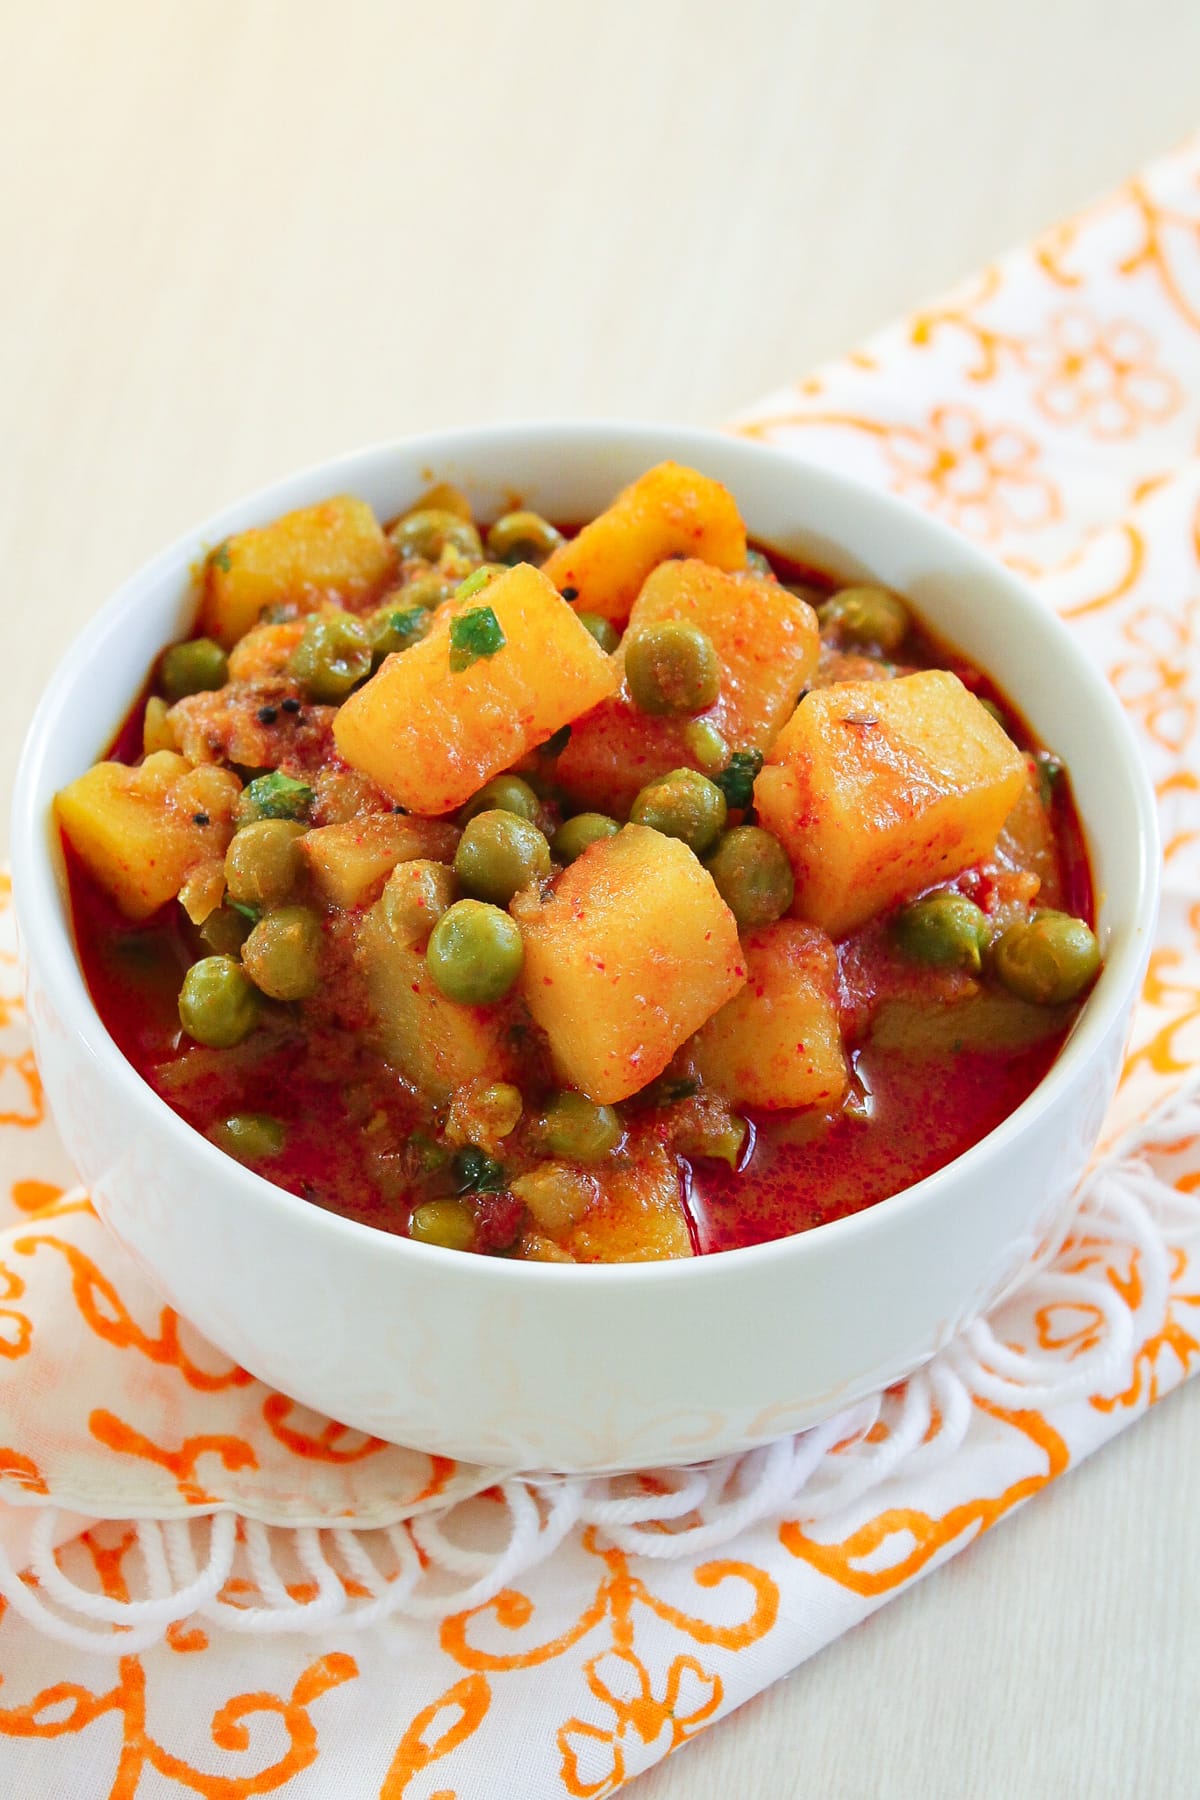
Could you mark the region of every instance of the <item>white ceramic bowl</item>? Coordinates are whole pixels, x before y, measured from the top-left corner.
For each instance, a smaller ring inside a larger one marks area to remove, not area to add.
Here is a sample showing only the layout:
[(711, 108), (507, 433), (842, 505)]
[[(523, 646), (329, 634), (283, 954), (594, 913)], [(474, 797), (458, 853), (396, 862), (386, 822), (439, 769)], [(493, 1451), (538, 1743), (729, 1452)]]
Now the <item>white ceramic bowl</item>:
[[(597, 423), (466, 429), (363, 452), (292, 477), (230, 508), (153, 561), (118, 592), (74, 646), (45, 694), (26, 745), (15, 798), (14, 874), (36, 1052), (62, 1137), (104, 1220), (174, 1307), (250, 1371), (316, 1409), (390, 1440), (514, 1468), (598, 1469), (680, 1462), (739, 1449), (804, 1426), (911, 1371), (992, 1301), (1060, 1227), (1111, 1096), (1154, 925), (1158, 857), (1154, 801), (1127, 723), (1105, 681), (1064, 629), (1013, 576), (951, 532), (895, 500), (767, 447), (699, 431)], [(753, 537), (842, 577), (878, 580), (911, 597), (923, 618), (992, 676), (1069, 766), (1091, 856), (1106, 965), (1067, 1045), (1043, 1083), (996, 1131), (941, 1171), (870, 1210), (788, 1239), (684, 1263), (577, 1267), (464, 1256), (386, 1235), (310, 1206), (243, 1168), (178, 1119), (124, 1061), (95, 1012), (77, 965), (50, 800), (105, 749), (162, 644), (190, 628), (189, 567), (221, 537), (344, 489), (365, 497), (385, 517), (407, 505), (432, 478), (457, 481), (487, 517), (518, 494), (551, 517), (582, 519), (599, 510), (622, 484), (667, 455), (695, 464), (733, 489)]]

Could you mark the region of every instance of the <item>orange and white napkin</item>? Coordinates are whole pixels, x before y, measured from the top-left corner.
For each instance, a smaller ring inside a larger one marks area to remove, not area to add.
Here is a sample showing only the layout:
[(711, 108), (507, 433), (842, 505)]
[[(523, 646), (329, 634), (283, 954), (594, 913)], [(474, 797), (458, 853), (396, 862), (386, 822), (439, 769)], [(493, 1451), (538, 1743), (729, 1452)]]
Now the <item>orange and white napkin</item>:
[(936, 511), (1026, 573), (1102, 664), (1133, 717), (1160, 796), (1167, 858), (1164, 913), (1120, 1093), (1070, 1237), (1055, 1261), (907, 1383), (813, 1430), (736, 1460), (638, 1478), (522, 1481), (388, 1446), (309, 1413), (245, 1375), (164, 1306), (70, 1185), (23, 1031), (11, 914), (0, 918), (0, 1792), (132, 1797), (146, 1777), (161, 1794), (379, 1794), (384, 1800), (608, 1795), (814, 1652), (1085, 1457), (1200, 1364), (1200, 733), (1200, 142), (1170, 155), (1113, 196), (849, 356), (750, 409), (736, 428), (866, 476)]

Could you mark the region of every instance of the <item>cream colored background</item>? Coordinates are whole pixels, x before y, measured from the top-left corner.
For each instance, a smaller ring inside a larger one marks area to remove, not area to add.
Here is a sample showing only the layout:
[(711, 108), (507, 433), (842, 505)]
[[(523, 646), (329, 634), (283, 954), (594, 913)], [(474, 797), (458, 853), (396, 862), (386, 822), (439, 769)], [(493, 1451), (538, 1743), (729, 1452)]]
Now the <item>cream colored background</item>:
[[(472, 419), (594, 413), (707, 422), (839, 349), (1104, 188), (1200, 122), (1200, 9), (1190, 0), (610, 0), (602, 7), (566, 1), (402, 0), (0, 0), (6, 79), (0, 118), (0, 659), (9, 698), (0, 715), (0, 777), (6, 793), (28, 711), (71, 634), (124, 575), (178, 531), (252, 485), (356, 443)], [(1199, 1387), (1194, 1385), (1003, 1529), (641, 1784), (646, 1800), (817, 1796), (1170, 1797), (1193, 1792), (1199, 1760)]]

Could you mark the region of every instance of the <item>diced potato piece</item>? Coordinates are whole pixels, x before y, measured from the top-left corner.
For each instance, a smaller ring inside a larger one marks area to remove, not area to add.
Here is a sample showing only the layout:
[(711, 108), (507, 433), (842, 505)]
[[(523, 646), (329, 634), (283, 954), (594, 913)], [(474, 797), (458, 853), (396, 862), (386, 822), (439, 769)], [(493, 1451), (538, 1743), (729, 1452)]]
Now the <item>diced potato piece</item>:
[[(616, 688), (619, 677), (612, 664), (544, 575), (529, 565), (517, 565), (468, 598), (440, 608), (428, 637), (393, 657), (339, 709), (333, 733), (342, 756), (410, 810), (426, 815), (439, 815), (462, 805), (478, 788)], [(458, 670), (452, 669), (450, 634), (455, 618), (484, 607), (491, 608), (503, 632), (504, 646)]]
[(541, 1229), (555, 1237), (561, 1237), (593, 1206), (601, 1190), (595, 1173), (565, 1162), (545, 1161), (511, 1183), (511, 1191), (527, 1208)]
[(444, 997), (431, 978), (423, 953), (393, 935), (381, 904), (377, 902), (365, 916), (358, 938), (358, 958), (367, 986), (381, 1054), (419, 1091), (436, 1104), (445, 1104), (460, 1085), (484, 1076), (490, 1080), (511, 1079), (516, 1070), (517, 1054), (511, 1033), (516, 1011), (511, 1003), (485, 1007), (463, 1006)]
[(465, 493), (455, 485), (444, 482), (437, 482), (425, 489), (413, 504), (405, 509), (400, 519), (411, 517), (415, 513), (431, 510), (449, 512), (469, 523), (475, 522), (471, 502)]
[(459, 1146), (474, 1145), (493, 1156), (499, 1156), (503, 1144), (520, 1122), (524, 1106), (522, 1092), (512, 1084), (483, 1079), (475, 1079), (456, 1090), (451, 1100), (443, 1127), (447, 1141)]
[(142, 742), (143, 754), (148, 755), (161, 750), (178, 751), (179, 747), (172, 724), (169, 718), (169, 709), (165, 700), (158, 696), (151, 696), (147, 701), (143, 717)]
[(1064, 1031), (1071, 1018), (1072, 1006), (1039, 1006), (1002, 991), (984, 987), (952, 1002), (891, 999), (882, 1004), (870, 1028), (869, 1039), (871, 1047), (943, 1064), (962, 1051), (1018, 1054)]
[(787, 847), (796, 877), (795, 914), (837, 937), (890, 906), (955, 875), (990, 855), (1026, 780), (1024, 759), (1000, 726), (952, 673), (933, 669), (882, 682), (845, 683), (810, 692), (779, 735), (754, 790), (761, 823)]
[(632, 1136), (628, 1155), (597, 1170), (600, 1193), (581, 1218), (559, 1239), (578, 1263), (679, 1259), (694, 1254), (674, 1157), (648, 1131)]
[(625, 1153), (615, 1161), (591, 1168), (552, 1160), (538, 1165), (512, 1182), (512, 1191), (526, 1206), (536, 1228), (523, 1236), (521, 1254), (528, 1259), (593, 1262), (676, 1259), (693, 1255), (692, 1239), (682, 1197), (677, 1164), (653, 1128), (633, 1128)]
[(686, 720), (641, 713), (624, 693), (607, 697), (573, 725), (569, 742), (554, 764), (554, 779), (570, 797), (576, 808), (597, 810), (619, 818), (626, 817), (640, 788), (676, 768), (697, 766), (685, 738)]
[(203, 924), (221, 905), (225, 897), (226, 881), (223, 856), (213, 856), (194, 864), (179, 889), (178, 899), (191, 922), (196, 925)]
[(91, 874), (103, 886), (130, 920), (145, 920), (179, 893), (190, 871), (198, 864), (222, 856), (232, 834), (233, 809), (242, 785), (232, 772), (211, 766), (193, 768), (185, 758), (168, 750), (150, 754), (138, 768), (110, 762), (98, 763), (57, 795), (54, 807), (62, 832)]
[(689, 467), (668, 461), (649, 470), (619, 494), (611, 506), (555, 551), (543, 565), (543, 571), (557, 589), (575, 588), (578, 607), (623, 626), (643, 583), (655, 566), (671, 557), (697, 558), (727, 571), (745, 567), (746, 532), (732, 495), (719, 483)]
[(377, 591), (394, 568), (394, 551), (369, 506), (361, 500), (346, 494), (287, 514), (269, 525), (236, 534), (214, 550), (205, 562), (199, 630), (230, 648), (258, 622), (261, 610), (267, 605), (292, 600), (310, 602), (332, 597), (350, 604), (364, 600)]
[(1064, 906), (1065, 891), (1060, 856), (1050, 812), (1042, 802), (1038, 769), (1032, 757), (1025, 757), (1027, 776), (1024, 788), (1007, 819), (996, 844), (995, 859), (1003, 868), (1030, 873), (1039, 882), (1038, 905), (1049, 909), (1060, 909)]
[(614, 836), (591, 845), (561, 876), (545, 898), (533, 888), (515, 897), (510, 910), (522, 928), (525, 950), (522, 990), (530, 1012), (546, 1034), (561, 1077), (598, 1104), (625, 1099), (663, 1071), (677, 1047), (741, 987), (746, 977), (734, 920), (706, 870), (684, 843), (632, 824)]
[[(682, 620), (706, 632), (721, 662), (721, 690), (717, 702), (701, 716), (721, 732), (731, 749), (768, 749), (815, 672), (820, 647), (816, 615), (811, 606), (778, 583), (745, 574), (730, 574), (695, 559), (664, 562), (649, 575), (631, 611), (628, 631), (665, 620)], [(556, 765), (556, 779), (582, 804), (624, 815), (642, 785), (680, 766), (698, 766), (686, 742), (687, 719), (646, 716), (624, 692), (602, 702), (573, 728), (571, 739)], [(623, 649), (613, 659), (623, 669)]]
[(292, 655), (305, 631), (307, 621), (303, 617), (278, 623), (255, 626), (245, 634), (229, 653), (228, 674), (231, 681), (255, 682), (285, 675)]
[(320, 764), (310, 782), (314, 789), (313, 818), (323, 824), (346, 823), (371, 813), (391, 813), (393, 803), (368, 777), (344, 764), (338, 756), (334, 755)]
[(356, 907), (398, 863), (421, 857), (439, 861), (452, 859), (459, 834), (453, 826), (442, 822), (395, 814), (376, 814), (342, 823), (332, 824), (307, 832), (299, 844), (316, 888), (332, 905), (347, 909)]
[(746, 985), (698, 1032), (694, 1046), (696, 1065), (705, 1082), (736, 1104), (767, 1109), (837, 1105), (845, 1091), (848, 1075), (839, 1021), (837, 956), (826, 934), (799, 921), (785, 919), (754, 929), (742, 938), (748, 972)]
[(818, 620), (812, 605), (777, 582), (754, 574), (730, 574), (697, 560), (674, 560), (661, 565), (648, 577), (630, 613), (629, 630), (666, 620), (685, 621), (708, 634), (721, 661), (721, 696), (710, 715), (733, 745), (765, 747), (793, 712), (798, 698), (815, 671), (820, 650)]

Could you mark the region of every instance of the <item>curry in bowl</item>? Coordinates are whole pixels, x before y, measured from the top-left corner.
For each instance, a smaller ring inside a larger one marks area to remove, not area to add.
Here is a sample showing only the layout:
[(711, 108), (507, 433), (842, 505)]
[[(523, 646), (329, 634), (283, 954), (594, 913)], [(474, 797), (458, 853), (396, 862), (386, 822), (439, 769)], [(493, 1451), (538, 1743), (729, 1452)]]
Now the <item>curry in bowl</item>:
[(343, 495), (219, 543), (197, 573), (197, 635), (165, 649), (109, 756), (58, 794), (78, 949), (97, 1010), (126, 1058), (177, 1113), (233, 1156), (307, 1201), (422, 1242), (510, 1257), (581, 1262), (680, 1257), (778, 1238), (874, 1204), (944, 1165), (988, 1133), (1034, 1089), (1055, 1058), (1099, 969), (1089, 873), (1066, 773), (985, 676), (931, 636), (902, 597), (876, 587), (841, 587), (750, 546), (732, 494), (697, 471), (668, 462), (648, 471), (577, 532), (516, 508), (483, 529), (460, 491), (440, 485), (385, 527), (362, 501)]

